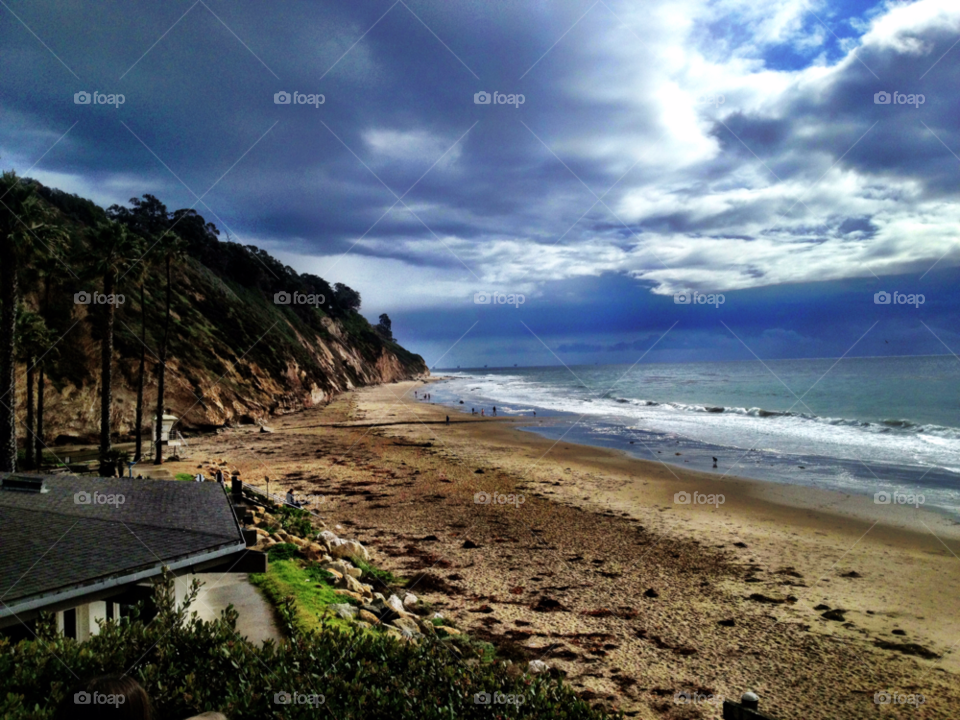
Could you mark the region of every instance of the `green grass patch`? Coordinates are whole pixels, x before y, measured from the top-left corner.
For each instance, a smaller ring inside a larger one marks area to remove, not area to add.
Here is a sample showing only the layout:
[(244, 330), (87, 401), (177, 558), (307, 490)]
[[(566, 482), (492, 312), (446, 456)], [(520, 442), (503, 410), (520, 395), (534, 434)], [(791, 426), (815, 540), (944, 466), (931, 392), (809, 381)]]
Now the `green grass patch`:
[[(271, 556), (267, 574), (251, 574), (251, 582), (262, 589), (273, 604), (278, 605), (285, 597), (292, 596), (296, 602), (295, 623), (301, 631), (320, 628), (323, 624), (320, 619), (324, 614), (327, 605), (340, 603), (357, 604), (354, 600), (346, 596), (337, 595), (329, 582), (320, 574), (325, 572), (314, 564), (306, 566), (294, 559), (275, 559)], [(331, 614), (326, 619), (326, 624), (341, 628), (351, 627), (351, 623)], [(325, 573), (332, 580), (332, 575)]]
[(299, 553), (299, 547), (292, 543), (279, 543), (269, 548), (268, 555), (270, 561), (283, 560), (289, 560), (297, 557)]
[(180, 481), (186, 482), (190, 482), (195, 480), (195, 476), (188, 473), (177, 473), (175, 476), (175, 480)]

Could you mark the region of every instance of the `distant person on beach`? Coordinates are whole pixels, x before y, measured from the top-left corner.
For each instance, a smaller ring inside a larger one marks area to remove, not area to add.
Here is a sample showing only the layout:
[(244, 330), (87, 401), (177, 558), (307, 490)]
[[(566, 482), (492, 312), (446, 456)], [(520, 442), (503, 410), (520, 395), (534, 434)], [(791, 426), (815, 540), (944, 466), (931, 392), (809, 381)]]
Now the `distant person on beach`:
[[(107, 718), (115, 718), (119, 720), (154, 720), (155, 715), (148, 695), (141, 685), (130, 676), (121, 676), (111, 675), (93, 678), (78, 686), (68, 693), (55, 711), (54, 720), (103, 720)], [(92, 694), (114, 696), (119, 701), (114, 706), (91, 702)], [(121, 696), (123, 701), (119, 702)]]
[(471, 408), (471, 413), (472, 415), (476, 415), (476, 412), (475, 408)]
[(485, 411), (482, 407), (481, 409), (481, 416), (483, 416), (485, 415)]
[(288, 490), (286, 494), (286, 504), (297, 508), (301, 508), (302, 506), (300, 502), (296, 500), (292, 490)]
[(492, 415), (495, 416), (496, 416), (497, 411), (496, 410), (496, 406), (493, 406), (492, 411)]
[(216, 481), (222, 485), (226, 484), (225, 483), (224, 476), (222, 471), (223, 470), (218, 468), (216, 471)]
[(446, 424), (448, 425), (450, 424), (450, 420), (449, 416), (446, 416)]

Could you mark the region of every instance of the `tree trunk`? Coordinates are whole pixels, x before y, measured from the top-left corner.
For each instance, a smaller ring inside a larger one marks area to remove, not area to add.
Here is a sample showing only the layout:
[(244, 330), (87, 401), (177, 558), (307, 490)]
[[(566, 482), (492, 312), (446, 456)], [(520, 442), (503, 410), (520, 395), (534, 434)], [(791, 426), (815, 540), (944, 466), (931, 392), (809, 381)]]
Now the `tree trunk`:
[(44, 368), (42, 363), (38, 366), (37, 395), (36, 430), (34, 438), (36, 469), (42, 469), (43, 448), (44, 446), (43, 435), (44, 387), (45, 377)]
[(100, 447), (99, 451), (100, 459), (99, 476), (104, 477), (113, 477), (116, 473), (116, 462), (110, 462), (109, 455), (111, 448), (112, 368), (113, 340), (115, 313), (115, 306), (110, 298), (114, 294), (116, 277), (114, 272), (110, 271), (105, 274), (103, 284), (103, 291), (107, 302), (105, 307), (103, 336), (101, 342), (101, 400)]
[(12, 237), (0, 238), (0, 301), (2, 305), (0, 312), (0, 472), (16, 472), (16, 438), (15, 415), (16, 400), (15, 377), (15, 361), (16, 345), (15, 328), (16, 308), (18, 300), (17, 267), (17, 259), (14, 250)]
[(34, 448), (35, 446), (33, 441), (35, 429), (34, 402), (34, 390), (35, 372), (33, 364), (33, 356), (27, 358), (26, 381), (26, 400), (27, 404), (26, 411), (25, 457), (25, 467), (28, 469), (35, 469), (36, 465), (34, 459)]
[(140, 291), (141, 315), (141, 344), (137, 391), (135, 418), (135, 452), (133, 461), (139, 463), (142, 456), (142, 435), (141, 431), (143, 422), (143, 399), (146, 349), (145, 338), (145, 327), (146, 317), (144, 284), (141, 282)]
[(155, 448), (154, 465), (162, 465), (162, 421), (164, 413), (164, 395), (165, 367), (171, 306), (171, 259), (168, 255), (166, 259), (166, 302), (164, 328), (159, 356), (158, 379), (157, 412), (155, 433)]

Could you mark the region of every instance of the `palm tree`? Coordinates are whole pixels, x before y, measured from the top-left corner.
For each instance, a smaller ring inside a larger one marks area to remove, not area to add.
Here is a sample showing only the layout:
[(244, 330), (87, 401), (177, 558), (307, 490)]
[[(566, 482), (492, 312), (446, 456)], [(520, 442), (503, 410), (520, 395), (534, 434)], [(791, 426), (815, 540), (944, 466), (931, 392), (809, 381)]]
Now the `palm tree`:
[(39, 467), (43, 449), (35, 441), (36, 434), (34, 408), (34, 391), (37, 361), (47, 350), (52, 342), (52, 336), (43, 319), (39, 314), (29, 311), (21, 304), (18, 309), (16, 321), (16, 332), (18, 340), (17, 359), (26, 364), (26, 422), (25, 465), (27, 469), (35, 469)]
[(23, 183), (12, 170), (0, 176), (0, 303), (2, 307), (0, 311), (0, 471), (12, 472), (16, 470), (15, 384), (16, 340), (16, 314), (20, 298), (18, 278), (21, 266), (31, 259), (35, 261), (46, 251), (51, 253), (66, 234), (57, 226), (53, 212), (38, 199), (33, 183)]
[(159, 242), (164, 258), (166, 283), (165, 294), (165, 314), (163, 332), (159, 350), (157, 402), (156, 422), (154, 439), (155, 445), (154, 465), (162, 464), (162, 421), (164, 413), (165, 375), (165, 365), (167, 356), (171, 310), (172, 283), (171, 268), (173, 262), (182, 256), (184, 248), (183, 242), (176, 236), (169, 233), (164, 234)]
[(147, 346), (146, 341), (146, 310), (145, 291), (146, 279), (153, 269), (145, 256), (124, 275), (139, 286), (140, 306), (140, 353), (137, 380), (137, 390), (134, 427), (135, 437), (135, 447), (133, 462), (137, 463), (141, 461), (143, 452), (142, 443), (142, 434), (144, 401), (145, 367)]
[(105, 301), (102, 319), (103, 326), (101, 342), (101, 388), (100, 463), (99, 475), (112, 477), (116, 470), (116, 461), (109, 457), (111, 449), (112, 369), (115, 318), (117, 303), (117, 282), (122, 267), (142, 253), (138, 238), (119, 223), (109, 221), (99, 223), (93, 232), (92, 245), (94, 252), (93, 272), (102, 278)]

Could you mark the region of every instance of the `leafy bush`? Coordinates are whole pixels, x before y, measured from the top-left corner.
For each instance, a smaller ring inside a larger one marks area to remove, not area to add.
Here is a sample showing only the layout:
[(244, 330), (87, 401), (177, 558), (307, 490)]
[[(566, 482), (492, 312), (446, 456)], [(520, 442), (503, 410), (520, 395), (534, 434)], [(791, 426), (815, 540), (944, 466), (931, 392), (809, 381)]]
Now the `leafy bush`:
[(284, 505), (280, 507), (280, 527), (289, 533), (305, 539), (310, 537), (314, 534), (314, 530), (310, 513), (304, 510)]
[(188, 473), (177, 473), (175, 476), (175, 480), (179, 481), (190, 482), (195, 480), (195, 476)]
[(298, 556), (299, 552), (299, 547), (292, 543), (279, 543), (270, 547), (267, 551), (270, 561), (292, 559)]
[[(320, 694), (331, 717), (341, 720), (372, 718), (443, 720), (458, 718), (489, 720), (494, 716), (598, 720), (605, 717), (558, 681), (542, 676), (531, 678), (502, 663), (467, 663), (456, 659), (453, 647), (430, 637), (418, 644), (399, 642), (384, 635), (324, 626), (319, 631), (302, 633), (289, 624), (290, 639), (256, 645), (237, 636), (235, 629), (238, 613), (230, 606), (217, 621), (206, 622), (190, 615), (188, 606), (176, 607), (171, 585), (158, 584), (155, 599), (159, 614), (148, 624), (135, 617), (102, 623), (99, 634), (82, 644), (57, 634), (48, 621), (38, 631), (38, 639), (15, 643), (0, 638), (0, 716), (14, 720), (50, 720), (55, 706), (69, 694), (78, 682), (98, 675), (128, 672), (147, 690), (160, 718), (179, 719), (204, 711), (219, 710), (232, 720), (261, 720), (265, 718), (316, 718), (318, 709), (306, 704), (275, 704), (275, 693)], [(519, 707), (501, 704), (494, 708), (474, 702), (474, 692), (521, 695), (524, 701)], [(285, 624), (292, 616), (291, 603), (284, 603), (279, 609)]]

